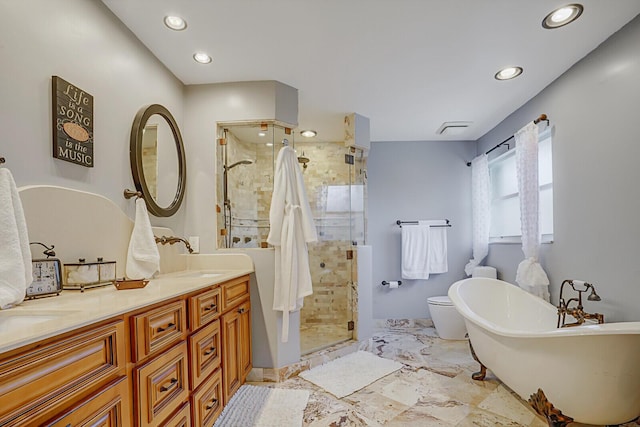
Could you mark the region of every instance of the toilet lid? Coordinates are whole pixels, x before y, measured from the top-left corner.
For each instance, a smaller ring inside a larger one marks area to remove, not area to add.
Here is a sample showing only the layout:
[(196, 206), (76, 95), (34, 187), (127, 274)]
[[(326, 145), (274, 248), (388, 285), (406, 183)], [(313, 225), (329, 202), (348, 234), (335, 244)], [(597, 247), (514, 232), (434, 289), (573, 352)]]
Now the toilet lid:
[(429, 297), (427, 300), (429, 304), (437, 305), (442, 306), (453, 306), (452, 302), (448, 296), (435, 296), (433, 297)]

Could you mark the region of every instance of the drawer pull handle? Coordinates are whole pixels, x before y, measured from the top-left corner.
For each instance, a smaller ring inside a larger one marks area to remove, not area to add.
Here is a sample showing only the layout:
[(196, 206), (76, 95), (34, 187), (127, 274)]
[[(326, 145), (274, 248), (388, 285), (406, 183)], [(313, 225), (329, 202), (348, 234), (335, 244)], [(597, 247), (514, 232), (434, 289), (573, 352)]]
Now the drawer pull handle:
[(211, 400), (211, 404), (206, 406), (206, 409), (209, 410), (213, 409), (216, 405), (218, 401), (216, 398), (214, 398)]
[(217, 306), (216, 304), (211, 304), (203, 309), (205, 310), (203, 311), (208, 311), (215, 310)]
[(211, 347), (203, 353), (205, 354), (203, 355), (207, 355), (211, 354), (216, 351), (216, 347), (214, 346)]
[(163, 332), (174, 327), (175, 327), (175, 323), (169, 323), (167, 326), (163, 327), (159, 327), (157, 328), (157, 332)]
[(237, 313), (241, 314), (245, 312), (245, 308), (241, 308), (237, 310)]
[(167, 386), (162, 386), (160, 389), (161, 392), (165, 392), (172, 388), (176, 383), (177, 385), (178, 380), (177, 378), (173, 378), (170, 380), (170, 384)]

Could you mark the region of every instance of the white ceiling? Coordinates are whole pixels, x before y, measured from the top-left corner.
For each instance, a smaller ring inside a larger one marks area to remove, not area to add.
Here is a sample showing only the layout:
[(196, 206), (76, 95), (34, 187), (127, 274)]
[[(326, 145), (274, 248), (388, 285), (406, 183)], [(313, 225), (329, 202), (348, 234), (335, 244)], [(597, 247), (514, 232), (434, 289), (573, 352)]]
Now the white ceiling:
[[(615, 32), (640, 13), (640, 0), (581, 0), (585, 11), (577, 22), (555, 30), (544, 30), (540, 23), (547, 13), (570, 2), (565, 0), (164, 0), (101, 0), (184, 84), (194, 84), (262, 80), (276, 80), (299, 89), (299, 129), (317, 129), (319, 140), (338, 141), (344, 138), (343, 116), (353, 111), (370, 118), (372, 141), (398, 141), (455, 139), (474, 140), (485, 134)], [(463, 135), (447, 138), (435, 133), (444, 121), (469, 121), (474, 122)], [(524, 74), (515, 80), (499, 82), (492, 77), (500, 68), (513, 65), (524, 67)], [(181, 15), (189, 24), (183, 32), (170, 31), (162, 24), (165, 15)], [(214, 58), (211, 64), (199, 65), (191, 58), (195, 51), (205, 51)]]

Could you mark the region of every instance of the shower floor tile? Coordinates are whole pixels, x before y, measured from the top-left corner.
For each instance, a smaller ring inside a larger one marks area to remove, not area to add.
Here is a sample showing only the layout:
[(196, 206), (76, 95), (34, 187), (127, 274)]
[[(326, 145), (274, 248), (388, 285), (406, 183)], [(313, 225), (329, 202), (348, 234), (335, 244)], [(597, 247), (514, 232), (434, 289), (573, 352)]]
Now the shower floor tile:
[(301, 354), (305, 355), (344, 341), (352, 339), (352, 331), (347, 330), (346, 324), (330, 324), (301, 325), (300, 330), (300, 342)]

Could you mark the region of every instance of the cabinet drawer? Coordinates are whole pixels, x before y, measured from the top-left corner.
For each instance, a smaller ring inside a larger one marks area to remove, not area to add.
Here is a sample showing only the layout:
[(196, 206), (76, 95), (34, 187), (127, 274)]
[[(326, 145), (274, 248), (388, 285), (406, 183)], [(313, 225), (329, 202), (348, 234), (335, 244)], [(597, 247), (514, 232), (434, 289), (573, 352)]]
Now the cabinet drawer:
[(129, 391), (128, 385), (126, 377), (122, 377), (67, 411), (61, 416), (55, 420), (44, 424), (47, 426), (57, 427), (80, 426), (127, 427), (131, 426), (131, 421)]
[(28, 425), (36, 425), (58, 413), (63, 409), (125, 373), (125, 347), (124, 322), (118, 321), (47, 344), (42, 347), (0, 361), (0, 425), (5, 426)]
[(189, 403), (185, 403), (178, 412), (165, 422), (162, 425), (162, 427), (192, 427), (191, 418), (191, 411)]
[(153, 359), (135, 370), (135, 385), (138, 426), (159, 426), (163, 421), (186, 401), (189, 395), (187, 380), (187, 352), (186, 343), (183, 342)]
[(191, 403), (193, 414), (193, 419), (194, 425), (206, 427), (213, 426), (216, 420), (222, 411), (223, 407), (222, 394), (222, 385), (221, 370), (218, 369), (212, 376), (207, 379), (197, 391), (192, 394)]
[(220, 323), (219, 319), (215, 321), (189, 337), (190, 365), (190, 382), (192, 390), (197, 388), (205, 378), (209, 376), (212, 372), (220, 366), (220, 354), (221, 344)]
[(191, 330), (196, 330), (210, 322), (219, 316), (221, 307), (220, 302), (220, 288), (214, 288), (189, 298), (190, 320)]
[(184, 301), (177, 301), (132, 317), (133, 327), (134, 330), (132, 343), (133, 357), (134, 361), (139, 361), (159, 350), (167, 347), (184, 339), (186, 334), (187, 327), (186, 320), (186, 311)]
[(244, 276), (239, 278), (238, 278), (222, 284), (220, 288), (222, 293), (222, 312), (226, 312), (225, 311), (249, 297), (249, 276)]

